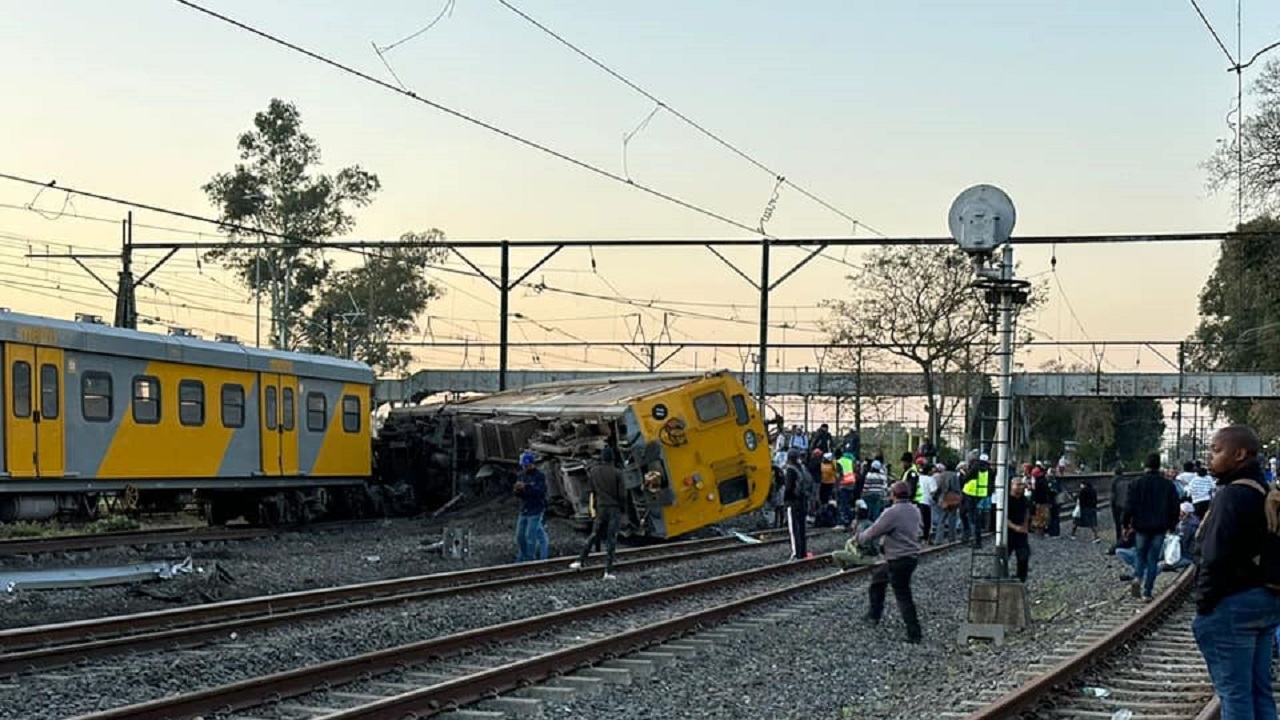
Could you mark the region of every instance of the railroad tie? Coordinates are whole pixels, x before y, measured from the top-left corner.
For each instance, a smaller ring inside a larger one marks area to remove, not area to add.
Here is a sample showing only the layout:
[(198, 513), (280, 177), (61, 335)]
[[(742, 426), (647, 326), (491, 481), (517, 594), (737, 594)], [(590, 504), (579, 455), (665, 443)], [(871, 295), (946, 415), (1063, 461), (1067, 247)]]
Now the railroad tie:
[(634, 680), (647, 680), (651, 679), (655, 671), (655, 664), (647, 660), (627, 658), (621, 658), (607, 661), (601, 664), (601, 667), (608, 669), (620, 669), (629, 671)]
[(627, 657), (639, 660), (643, 660), (651, 662), (658, 668), (662, 668), (675, 662), (677, 656), (673, 653), (650, 651), (641, 651), (633, 653)]
[(603, 691), (604, 682), (600, 678), (580, 676), (566, 676), (557, 678), (553, 681), (554, 685), (571, 688), (587, 697), (595, 697), (601, 695)]
[(632, 678), (632, 674), (629, 670), (618, 668), (594, 667), (582, 668), (577, 673), (578, 676), (594, 678), (610, 684), (627, 685), (631, 684)]
[(479, 709), (501, 712), (516, 718), (535, 719), (544, 717), (543, 704), (541, 699), (504, 696), (484, 701)]
[(523, 688), (517, 691), (517, 696), (528, 697), (554, 703), (569, 703), (579, 692), (576, 688), (563, 686), (540, 685)]

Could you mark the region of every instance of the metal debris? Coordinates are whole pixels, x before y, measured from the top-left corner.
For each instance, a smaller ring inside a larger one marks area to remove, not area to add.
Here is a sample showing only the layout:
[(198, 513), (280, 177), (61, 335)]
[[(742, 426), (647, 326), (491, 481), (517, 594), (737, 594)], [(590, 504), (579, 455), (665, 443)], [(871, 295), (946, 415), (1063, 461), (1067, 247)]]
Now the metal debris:
[(107, 567), (51, 569), (0, 573), (0, 585), (9, 593), (27, 590), (41, 590), (98, 587), (128, 584), (170, 579), (193, 572), (193, 560), (189, 557), (180, 562), (174, 563), (166, 561)]

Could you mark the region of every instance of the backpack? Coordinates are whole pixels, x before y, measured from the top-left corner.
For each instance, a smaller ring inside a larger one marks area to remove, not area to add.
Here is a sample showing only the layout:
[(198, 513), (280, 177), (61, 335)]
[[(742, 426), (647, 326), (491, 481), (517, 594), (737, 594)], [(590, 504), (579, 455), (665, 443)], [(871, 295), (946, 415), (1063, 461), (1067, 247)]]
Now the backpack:
[(1242, 485), (1250, 487), (1264, 495), (1264, 509), (1267, 525), (1267, 532), (1254, 562), (1258, 565), (1262, 576), (1262, 584), (1270, 590), (1280, 592), (1280, 489), (1273, 485), (1269, 489), (1257, 481), (1245, 478), (1233, 481), (1231, 485)]

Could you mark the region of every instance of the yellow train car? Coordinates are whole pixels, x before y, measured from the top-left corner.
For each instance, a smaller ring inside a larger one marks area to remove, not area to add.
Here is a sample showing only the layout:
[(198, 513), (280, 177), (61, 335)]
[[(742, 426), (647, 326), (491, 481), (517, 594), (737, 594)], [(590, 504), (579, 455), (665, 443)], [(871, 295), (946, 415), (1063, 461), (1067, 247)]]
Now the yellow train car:
[(61, 514), (93, 514), (100, 497), (122, 495), (146, 505), (166, 505), (194, 492), (215, 524), (237, 516), (269, 522), (287, 522), (323, 515), (332, 505), (357, 499), (370, 475), (371, 451), (369, 417), (373, 372), (362, 363), (305, 354), (248, 348), (232, 342), (215, 342), (183, 335), (164, 335), (12, 313), (0, 313), (0, 354), (3, 364), (0, 476), (0, 520), (42, 519)]
[(450, 416), (461, 443), (454, 449), (455, 469), (485, 475), (485, 465), (513, 466), (522, 450), (533, 449), (552, 486), (552, 494), (567, 503), (581, 524), (588, 518), (586, 468), (604, 445), (615, 445), (631, 503), (630, 513), (634, 534), (663, 538), (676, 537), (763, 507), (772, 483), (771, 459), (763, 419), (741, 382), (725, 370), (703, 374), (651, 375), (541, 384), (450, 404), (439, 411)]

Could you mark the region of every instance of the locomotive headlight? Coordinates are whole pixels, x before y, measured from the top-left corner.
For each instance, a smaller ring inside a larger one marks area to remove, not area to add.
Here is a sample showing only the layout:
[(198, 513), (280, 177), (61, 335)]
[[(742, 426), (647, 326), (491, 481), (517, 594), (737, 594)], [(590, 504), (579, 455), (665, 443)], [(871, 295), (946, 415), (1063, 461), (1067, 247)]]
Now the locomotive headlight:
[(749, 451), (753, 451), (757, 448), (758, 438), (755, 432), (751, 429), (747, 429), (744, 434), (744, 441), (746, 446)]

